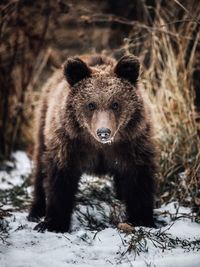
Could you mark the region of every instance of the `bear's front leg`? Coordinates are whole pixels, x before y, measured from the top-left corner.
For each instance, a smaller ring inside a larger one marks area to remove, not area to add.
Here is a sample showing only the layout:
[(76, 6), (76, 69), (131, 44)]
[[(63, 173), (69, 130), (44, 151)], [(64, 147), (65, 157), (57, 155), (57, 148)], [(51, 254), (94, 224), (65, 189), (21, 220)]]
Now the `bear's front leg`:
[(135, 166), (132, 170), (123, 175), (122, 180), (123, 178), (123, 195), (126, 206), (127, 214), (128, 218), (128, 222), (132, 223), (135, 226), (142, 226), (155, 227), (153, 216), (154, 189), (154, 167), (148, 166)]
[(49, 179), (49, 184), (47, 190), (47, 200), (46, 215), (44, 221), (40, 222), (34, 229), (40, 232), (44, 232), (46, 230), (56, 232), (65, 232), (69, 231), (70, 226), (70, 222), (74, 204), (75, 194), (77, 190), (79, 178), (80, 176), (75, 169), (71, 168), (72, 169), (61, 169), (56, 166), (50, 166)]

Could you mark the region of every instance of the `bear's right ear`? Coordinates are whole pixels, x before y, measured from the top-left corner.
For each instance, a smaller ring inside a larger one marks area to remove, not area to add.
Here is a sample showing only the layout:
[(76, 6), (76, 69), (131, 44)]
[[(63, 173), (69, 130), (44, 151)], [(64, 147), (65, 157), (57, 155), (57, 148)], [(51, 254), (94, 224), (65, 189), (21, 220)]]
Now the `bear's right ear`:
[(83, 79), (91, 76), (91, 70), (87, 65), (87, 64), (80, 59), (78, 58), (68, 58), (64, 65), (64, 75), (66, 78), (66, 79), (71, 86), (75, 85), (75, 84)]
[(136, 84), (139, 76), (140, 70), (140, 63), (138, 58), (132, 55), (126, 55), (128, 56), (123, 56), (118, 62), (115, 67), (114, 71), (117, 76), (117, 77), (122, 78), (127, 80), (134, 85)]

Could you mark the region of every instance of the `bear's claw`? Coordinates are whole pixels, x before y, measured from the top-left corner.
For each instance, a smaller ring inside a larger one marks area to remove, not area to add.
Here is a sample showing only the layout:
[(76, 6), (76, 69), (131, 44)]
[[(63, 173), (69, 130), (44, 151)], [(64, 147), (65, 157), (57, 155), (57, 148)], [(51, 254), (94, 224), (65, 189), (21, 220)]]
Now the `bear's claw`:
[(44, 230), (49, 230), (50, 231), (48, 224), (49, 223), (44, 221), (39, 223), (34, 227), (34, 230), (39, 231), (37, 232), (43, 233), (46, 231)]
[(45, 220), (37, 224), (34, 228), (34, 230), (35, 230), (41, 233), (44, 233), (46, 230), (51, 232), (62, 233), (67, 232), (69, 229), (70, 228), (66, 226), (68, 225), (58, 225), (58, 223), (50, 221), (45, 221)]

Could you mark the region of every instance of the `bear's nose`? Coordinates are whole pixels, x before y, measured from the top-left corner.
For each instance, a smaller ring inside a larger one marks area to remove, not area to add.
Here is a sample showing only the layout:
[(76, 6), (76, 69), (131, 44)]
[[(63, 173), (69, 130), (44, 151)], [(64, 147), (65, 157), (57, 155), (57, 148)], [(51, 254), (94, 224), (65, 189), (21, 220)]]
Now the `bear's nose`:
[(110, 129), (106, 128), (103, 127), (103, 128), (98, 129), (97, 132), (98, 137), (102, 140), (101, 141), (107, 140), (110, 136), (111, 132)]

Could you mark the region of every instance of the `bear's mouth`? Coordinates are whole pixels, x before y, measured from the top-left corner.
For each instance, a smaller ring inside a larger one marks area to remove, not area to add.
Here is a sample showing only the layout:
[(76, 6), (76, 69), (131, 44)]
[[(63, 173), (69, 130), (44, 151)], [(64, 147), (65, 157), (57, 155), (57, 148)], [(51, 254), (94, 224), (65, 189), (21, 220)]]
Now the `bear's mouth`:
[(99, 142), (103, 144), (111, 144), (114, 140), (113, 136), (112, 138), (106, 139), (107, 138), (103, 138), (100, 140), (98, 139)]

